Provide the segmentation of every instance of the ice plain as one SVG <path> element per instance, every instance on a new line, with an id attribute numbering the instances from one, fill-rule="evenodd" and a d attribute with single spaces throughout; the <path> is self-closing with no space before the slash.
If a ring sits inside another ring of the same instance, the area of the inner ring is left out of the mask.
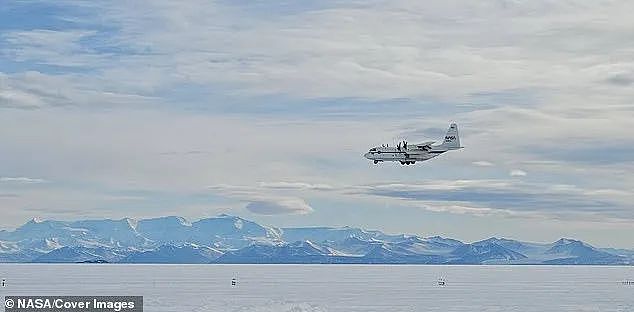
<path id="1" fill-rule="evenodd" d="M 626 283 L 634 279 L 634 267 L 626 266 L 464 265 L 217 265 L 63 264 L 0 264 L 0 276 L 6 279 L 6 286 L 0 289 L 2 296 L 15 295 L 144 295 L 145 311 L 338 311 L 536 311 L 634 311 L 634 285 Z M 446 280 L 446 286 L 439 286 L 438 279 Z M 230 282 L 235 279 L 236 286 Z"/>

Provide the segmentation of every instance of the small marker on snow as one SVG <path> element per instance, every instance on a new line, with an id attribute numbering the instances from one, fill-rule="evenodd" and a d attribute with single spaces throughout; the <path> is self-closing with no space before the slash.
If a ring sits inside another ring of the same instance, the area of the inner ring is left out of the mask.
<path id="1" fill-rule="evenodd" d="M 442 278 L 439 278 L 437 282 L 439 286 L 444 286 L 446 285 L 446 281 Z"/>

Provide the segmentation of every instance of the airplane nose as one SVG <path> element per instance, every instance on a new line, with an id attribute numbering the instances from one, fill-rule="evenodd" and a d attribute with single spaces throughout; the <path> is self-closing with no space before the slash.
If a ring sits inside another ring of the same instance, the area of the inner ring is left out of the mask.
<path id="1" fill-rule="evenodd" d="M 365 153 L 364 156 L 365 158 L 370 159 L 370 155 L 372 154 L 369 153 Z"/>

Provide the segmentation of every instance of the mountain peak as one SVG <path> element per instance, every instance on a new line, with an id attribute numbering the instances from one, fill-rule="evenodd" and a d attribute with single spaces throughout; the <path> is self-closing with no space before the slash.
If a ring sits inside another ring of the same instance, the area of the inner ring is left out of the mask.
<path id="1" fill-rule="evenodd" d="M 458 246 L 464 244 L 464 243 L 458 240 L 444 237 L 436 235 L 437 236 L 433 236 L 425 238 L 428 241 L 436 243 L 444 244 L 448 246 Z"/>
<path id="2" fill-rule="evenodd" d="M 129 227 L 135 230 L 136 230 L 138 223 L 139 222 L 135 219 L 129 218 L 125 218 L 121 220 L 126 223 L 127 223 Z"/>
<path id="3" fill-rule="evenodd" d="M 52 222 L 53 221 L 49 221 L 36 217 L 34 217 L 23 225 L 22 226 L 22 227 L 35 226 L 47 224 Z"/>
<path id="4" fill-rule="evenodd" d="M 398 242 L 417 243 L 424 243 L 427 242 L 423 239 L 415 235 L 404 235 L 404 233 L 399 241 L 398 239 Z"/>
<path id="5" fill-rule="evenodd" d="M 139 220 L 139 223 L 146 223 L 144 224 L 152 223 L 176 225 L 191 226 L 191 224 L 185 218 L 177 216 L 163 216 L 165 217 L 161 217 L 145 219 Z"/>
<path id="6" fill-rule="evenodd" d="M 36 229 L 34 228 L 40 229 L 44 229 L 51 228 L 57 225 L 64 223 L 64 222 L 57 221 L 45 220 L 38 218 L 34 218 L 24 224 L 20 227 L 17 229 Z"/>
<path id="7" fill-rule="evenodd" d="M 561 238 L 552 244 L 557 245 L 575 244 L 584 244 L 583 242 L 578 240 L 567 238 Z"/>
<path id="8" fill-rule="evenodd" d="M 242 219 L 239 217 L 235 216 L 224 213 L 217 215 L 217 218 L 221 218 L 236 219 Z"/>
<path id="9" fill-rule="evenodd" d="M 494 237 L 487 238 L 487 239 L 472 243 L 475 244 L 479 244 L 492 243 L 496 243 L 496 244 L 500 243 L 511 242 L 515 242 L 515 241 L 503 238 L 499 238 L 494 236 Z"/>

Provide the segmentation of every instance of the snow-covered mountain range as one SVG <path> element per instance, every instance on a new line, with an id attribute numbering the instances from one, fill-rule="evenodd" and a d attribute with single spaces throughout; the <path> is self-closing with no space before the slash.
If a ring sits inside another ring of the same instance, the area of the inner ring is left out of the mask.
<path id="1" fill-rule="evenodd" d="M 531 243 L 499 238 L 492 238 L 472 243 L 436 236 L 425 238 L 413 235 L 389 235 L 381 232 L 349 227 L 326 227 L 280 228 L 264 226 L 235 216 L 222 215 L 190 223 L 182 217 L 166 217 L 150 219 L 90 220 L 69 222 L 32 220 L 13 231 L 0 231 L 0 262 L 45 263 L 96 263 L 100 262 L 121 263 L 341 263 L 374 264 L 572 264 L 634 265 L 634 250 L 598 248 L 577 240 L 563 239 L 550 243 Z"/>

